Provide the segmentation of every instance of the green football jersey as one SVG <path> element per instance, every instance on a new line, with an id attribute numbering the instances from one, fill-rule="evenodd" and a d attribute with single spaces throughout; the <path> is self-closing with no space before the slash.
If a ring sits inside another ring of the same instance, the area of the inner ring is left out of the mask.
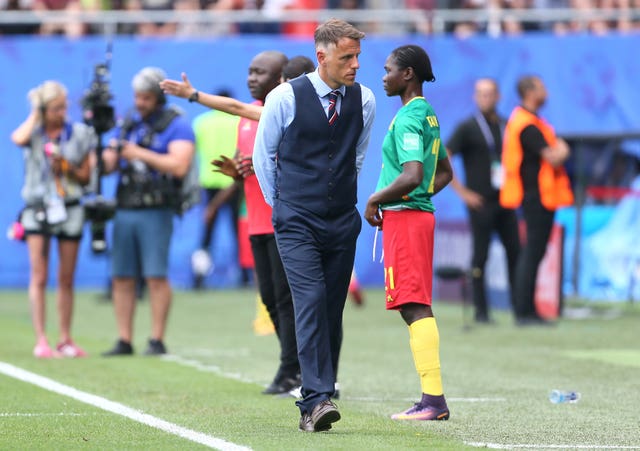
<path id="1" fill-rule="evenodd" d="M 434 189 L 434 181 L 437 163 L 439 160 L 447 157 L 446 150 L 440 138 L 440 128 L 438 120 L 432 107 L 424 97 L 415 97 L 399 110 L 390 125 L 382 145 L 382 167 L 376 190 L 380 190 L 391 184 L 402 172 L 404 163 L 417 160 L 423 164 L 424 177 L 422 183 L 402 199 L 381 205 L 381 209 L 389 209 L 393 210 L 410 209 L 433 212 L 435 210 L 431 199 Z"/>

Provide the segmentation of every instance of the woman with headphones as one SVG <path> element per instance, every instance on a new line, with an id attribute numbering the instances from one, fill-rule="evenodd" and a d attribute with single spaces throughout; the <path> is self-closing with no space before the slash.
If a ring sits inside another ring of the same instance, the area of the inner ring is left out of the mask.
<path id="1" fill-rule="evenodd" d="M 91 177 L 90 153 L 98 141 L 93 129 L 82 123 L 73 123 L 67 117 L 67 89 L 60 82 L 46 81 L 28 92 L 28 98 L 31 104 L 31 111 L 25 121 L 14 130 L 11 136 L 12 141 L 23 149 L 25 164 L 25 180 L 22 190 L 22 196 L 26 204 L 21 219 L 25 232 L 30 264 L 29 299 L 36 343 L 33 353 L 36 358 L 69 357 L 83 357 L 87 354 L 71 339 L 71 325 L 74 297 L 74 278 L 80 241 L 84 222 L 84 212 L 80 200 Z M 46 307 L 45 300 L 48 272 L 50 241 L 53 236 L 57 239 L 59 260 L 57 280 L 57 300 L 59 331 L 59 341 L 55 348 L 50 347 L 45 331 L 46 319 Z"/>

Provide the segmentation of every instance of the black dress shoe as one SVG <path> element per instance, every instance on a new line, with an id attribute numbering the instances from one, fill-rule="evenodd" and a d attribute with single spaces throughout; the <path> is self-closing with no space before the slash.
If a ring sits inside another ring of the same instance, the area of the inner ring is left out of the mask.
<path id="1" fill-rule="evenodd" d="M 133 355 L 133 350 L 132 345 L 128 342 L 119 339 L 113 348 L 107 351 L 102 353 L 102 356 L 107 356 L 128 355 Z"/>
<path id="2" fill-rule="evenodd" d="M 316 405 L 312 410 L 310 414 L 311 421 L 313 425 L 314 431 L 318 432 L 326 430 L 330 428 L 332 423 L 337 422 L 341 417 L 336 405 L 331 400 L 327 399 Z"/>
<path id="3" fill-rule="evenodd" d="M 286 377 L 279 380 L 274 380 L 266 389 L 262 391 L 262 394 L 272 395 L 287 394 L 292 390 L 300 386 L 301 385 L 301 381 L 299 377 Z"/>
<path id="4" fill-rule="evenodd" d="M 269 386 L 264 389 L 261 393 L 267 395 L 272 395 L 285 393 L 284 389 L 283 388 L 280 384 L 275 381 L 273 381 Z"/>

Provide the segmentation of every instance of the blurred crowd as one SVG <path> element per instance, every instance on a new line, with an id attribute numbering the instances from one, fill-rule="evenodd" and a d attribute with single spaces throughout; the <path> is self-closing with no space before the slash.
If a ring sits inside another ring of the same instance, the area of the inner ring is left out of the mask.
<path id="1" fill-rule="evenodd" d="M 264 19 L 254 22 L 211 21 L 209 15 L 203 15 L 201 20 L 190 20 L 120 23 L 111 31 L 115 33 L 157 36 L 207 36 L 225 34 L 276 34 L 311 36 L 317 24 L 313 21 L 297 20 L 288 22 L 291 12 L 330 9 L 370 11 L 380 10 L 409 12 L 411 19 L 392 23 L 380 20 L 378 15 L 355 25 L 366 32 L 386 34 L 410 33 L 429 34 L 445 32 L 465 37 L 477 34 L 487 34 L 491 36 L 520 34 L 524 32 L 545 31 L 558 34 L 577 33 L 605 34 L 611 32 L 628 32 L 640 30 L 640 0 L 0 0 L 0 11 L 65 11 L 65 20 L 58 23 L 42 22 L 0 22 L 0 35 L 21 34 L 64 35 L 72 37 L 105 33 L 105 26 L 97 16 L 95 24 L 73 18 L 80 12 L 121 11 L 174 11 L 178 12 L 209 11 L 214 12 L 237 11 L 257 11 Z M 449 10 L 463 13 L 455 18 L 437 14 Z"/>
<path id="2" fill-rule="evenodd" d="M 640 21 L 633 10 L 640 8 L 640 1 L 636 0 L 404 0 L 407 9 L 423 11 L 432 11 L 442 9 L 449 9 L 473 12 L 471 20 L 462 19 L 447 24 L 444 30 L 462 37 L 483 33 L 493 36 L 504 35 L 517 35 L 525 32 L 546 31 L 561 35 L 571 33 L 588 33 L 600 35 L 615 31 L 626 32 L 640 29 Z M 427 15 L 426 20 L 417 21 L 415 31 L 425 34 L 433 33 L 434 21 Z"/>

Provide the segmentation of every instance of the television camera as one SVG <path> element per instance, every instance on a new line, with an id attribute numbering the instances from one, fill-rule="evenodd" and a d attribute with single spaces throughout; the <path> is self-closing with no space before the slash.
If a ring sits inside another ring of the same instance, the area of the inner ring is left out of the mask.
<path id="1" fill-rule="evenodd" d="M 110 90 L 110 69 L 111 51 L 109 43 L 106 54 L 106 61 L 96 65 L 94 69 L 93 80 L 81 100 L 84 122 L 95 130 L 97 137 L 96 155 L 97 159 L 97 181 L 95 197 L 84 202 L 85 214 L 87 219 L 91 224 L 91 248 L 94 253 L 101 253 L 107 251 L 106 232 L 106 222 L 114 216 L 116 207 L 115 200 L 105 199 L 102 195 L 101 180 L 104 173 L 104 168 L 102 158 L 102 135 L 114 127 L 115 123 L 114 109 L 111 103 L 113 96 Z"/>

